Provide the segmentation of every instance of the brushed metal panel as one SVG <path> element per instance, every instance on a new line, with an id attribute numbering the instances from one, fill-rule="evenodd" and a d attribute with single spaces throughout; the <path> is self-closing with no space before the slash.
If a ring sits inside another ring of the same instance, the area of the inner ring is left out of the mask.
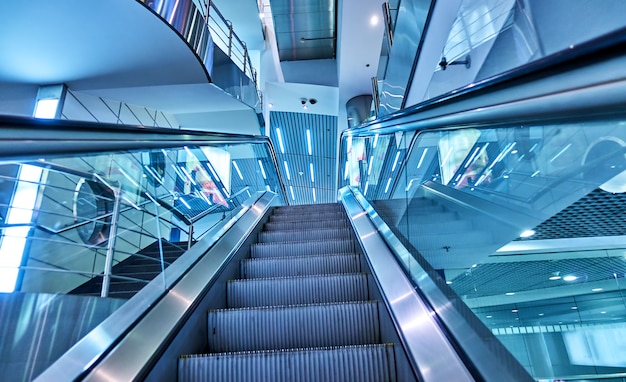
<path id="1" fill-rule="evenodd" d="M 348 303 L 237 309 L 210 311 L 208 314 L 209 346 L 210 352 L 248 351 L 261 350 L 368 344 L 380 342 L 377 302 L 352 302 Z"/>
<path id="2" fill-rule="evenodd" d="M 234 382 L 264 381 L 287 382 L 297 381 L 306 382 L 332 381 L 337 382 L 394 382 L 396 378 L 394 368 L 395 363 L 393 346 L 388 344 L 324 348 L 270 351 L 186 356 L 179 359 L 179 382 L 193 381 L 198 382 L 211 381 Z"/>
<path id="3" fill-rule="evenodd" d="M 258 279 L 230 280 L 227 285 L 227 304 L 229 308 L 293 305 L 355 301 L 363 301 L 368 299 L 367 278 L 365 274 L 307 276 Z"/>

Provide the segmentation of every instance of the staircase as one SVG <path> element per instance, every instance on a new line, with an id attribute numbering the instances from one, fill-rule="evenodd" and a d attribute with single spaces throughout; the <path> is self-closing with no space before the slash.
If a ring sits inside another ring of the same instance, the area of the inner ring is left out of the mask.
<path id="1" fill-rule="evenodd" d="M 150 281 L 160 274 L 162 270 L 160 262 L 160 253 L 159 242 L 158 240 L 140 251 L 135 255 L 129 257 L 113 266 L 111 272 L 113 276 L 118 276 L 125 277 L 128 279 L 112 277 L 110 283 L 108 296 L 112 298 L 121 298 L 128 299 L 132 297 Z M 187 246 L 187 242 L 172 243 L 162 238 L 161 242 L 165 269 L 186 251 Z M 100 296 L 102 287 L 102 283 L 103 277 L 100 275 L 91 279 L 68 293 L 93 296 Z"/>
<path id="2" fill-rule="evenodd" d="M 360 273 L 360 258 L 355 252 L 356 243 L 349 222 L 339 204 L 277 207 L 259 235 L 259 242 L 251 247 L 251 258 L 242 261 L 240 279 L 227 282 L 227 309 L 208 311 L 208 354 L 182 356 L 179 361 L 179 381 L 389 381 L 396 381 L 394 347 L 390 344 L 381 344 L 378 303 L 369 299 L 367 274 Z"/>

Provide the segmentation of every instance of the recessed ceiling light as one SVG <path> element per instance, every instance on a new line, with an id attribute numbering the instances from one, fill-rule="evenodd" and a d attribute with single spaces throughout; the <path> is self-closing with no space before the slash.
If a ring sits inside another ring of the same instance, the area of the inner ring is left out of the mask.
<path id="1" fill-rule="evenodd" d="M 573 310 L 577 310 L 579 308 L 575 306 L 574 306 L 570 308 Z"/>
<path id="2" fill-rule="evenodd" d="M 538 316 L 544 316 L 544 313 L 539 313 Z"/>
<path id="3" fill-rule="evenodd" d="M 513 313 L 517 313 L 518 311 L 518 309 L 513 309 L 511 310 Z"/>
<path id="4" fill-rule="evenodd" d="M 487 315 L 487 316 L 485 317 L 489 319 L 493 317 L 491 315 Z"/>
<path id="5" fill-rule="evenodd" d="M 515 294 L 515 292 L 506 292 L 505 295 L 510 296 L 516 295 Z"/>
<path id="6" fill-rule="evenodd" d="M 606 314 L 606 311 L 602 311 L 599 313 L 603 314 Z"/>
<path id="7" fill-rule="evenodd" d="M 376 26 L 378 24 L 379 20 L 378 16 L 377 15 L 373 15 L 370 19 L 370 23 L 372 26 Z"/>
<path id="8" fill-rule="evenodd" d="M 603 288 L 593 288 L 592 291 L 594 292 L 598 292 L 603 290 Z"/>
<path id="9" fill-rule="evenodd" d="M 526 230 L 520 234 L 520 237 L 525 238 L 533 236 L 536 232 L 533 230 Z"/>
<path id="10" fill-rule="evenodd" d="M 575 281 L 577 278 L 577 276 L 571 275 L 566 275 L 568 276 L 564 276 L 563 279 L 565 281 Z"/>
<path id="11" fill-rule="evenodd" d="M 554 276 L 549 277 L 549 280 L 555 281 L 556 280 L 560 280 L 562 277 L 558 275 L 554 275 Z"/>
<path id="12" fill-rule="evenodd" d="M 450 281 L 446 281 L 446 284 L 450 285 L 451 284 L 454 282 Z"/>
<path id="13" fill-rule="evenodd" d="M 269 103 L 268 105 L 271 109 L 274 105 L 273 103 Z"/>

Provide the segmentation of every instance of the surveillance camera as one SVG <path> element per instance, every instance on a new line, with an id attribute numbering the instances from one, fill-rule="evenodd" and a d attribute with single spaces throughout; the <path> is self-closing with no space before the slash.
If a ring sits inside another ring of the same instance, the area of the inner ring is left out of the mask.
<path id="1" fill-rule="evenodd" d="M 306 104 L 307 100 L 305 98 L 301 98 L 301 104 L 304 105 Z"/>
<path id="2" fill-rule="evenodd" d="M 309 101 L 311 105 L 313 105 L 317 103 L 317 100 L 315 98 L 311 98 Z"/>

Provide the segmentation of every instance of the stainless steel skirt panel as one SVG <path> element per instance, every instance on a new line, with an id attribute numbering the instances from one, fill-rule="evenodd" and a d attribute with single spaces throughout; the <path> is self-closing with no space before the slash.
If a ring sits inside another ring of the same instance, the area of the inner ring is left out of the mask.
<path id="1" fill-rule="evenodd" d="M 324 241 L 294 242 L 287 245 L 280 243 L 259 243 L 251 246 L 251 257 L 256 258 L 278 257 L 319 255 L 343 253 L 353 253 L 355 249 L 355 243 L 351 240 L 328 240 Z"/>
<path id="2" fill-rule="evenodd" d="M 286 349 L 367 344 L 380 342 L 378 315 L 378 306 L 376 302 L 353 302 L 349 303 L 327 304 L 262 308 L 251 308 L 209 311 L 208 315 L 209 351 L 214 352 L 247 351 L 277 349 Z"/>
<path id="3" fill-rule="evenodd" d="M 306 212 L 308 213 L 296 214 L 275 214 L 271 215 L 269 221 L 272 222 L 297 221 L 324 220 L 337 220 L 346 219 L 345 213 L 341 212 Z"/>
<path id="4" fill-rule="evenodd" d="M 325 229 L 305 230 L 296 230 L 274 231 L 263 231 L 259 233 L 259 242 L 267 243 L 274 242 L 280 242 L 284 243 L 302 241 L 311 241 L 328 240 L 344 238 L 350 238 L 351 232 L 350 228 L 323 228 Z"/>
<path id="5" fill-rule="evenodd" d="M 265 224 L 264 229 L 267 231 L 294 230 L 307 230 L 329 228 L 350 228 L 349 222 L 344 219 L 340 220 L 323 220 L 305 221 L 275 222 L 269 222 Z"/>
<path id="6" fill-rule="evenodd" d="M 230 280 L 227 285 L 227 307 L 232 308 L 311 304 L 354 301 L 368 301 L 367 274 L 345 274 L 343 275 L 328 275 L 285 277 L 261 279 Z"/>
<path id="7" fill-rule="evenodd" d="M 328 274 L 356 273 L 360 271 L 360 264 L 358 255 L 354 254 L 336 254 L 338 255 L 316 256 L 307 256 L 299 257 L 295 256 L 282 258 L 267 258 L 243 260 L 241 263 L 241 276 L 248 279 L 259 278 L 266 278 L 282 276 L 298 276 Z"/>
<path id="8" fill-rule="evenodd" d="M 392 345 L 383 344 L 379 345 L 371 345 L 323 348 L 237 353 L 186 356 L 179 359 L 179 382 L 206 382 L 210 381 L 233 382 L 265 381 L 280 382 L 355 382 L 392 382 L 396 381 L 394 366 L 394 350 Z"/>

